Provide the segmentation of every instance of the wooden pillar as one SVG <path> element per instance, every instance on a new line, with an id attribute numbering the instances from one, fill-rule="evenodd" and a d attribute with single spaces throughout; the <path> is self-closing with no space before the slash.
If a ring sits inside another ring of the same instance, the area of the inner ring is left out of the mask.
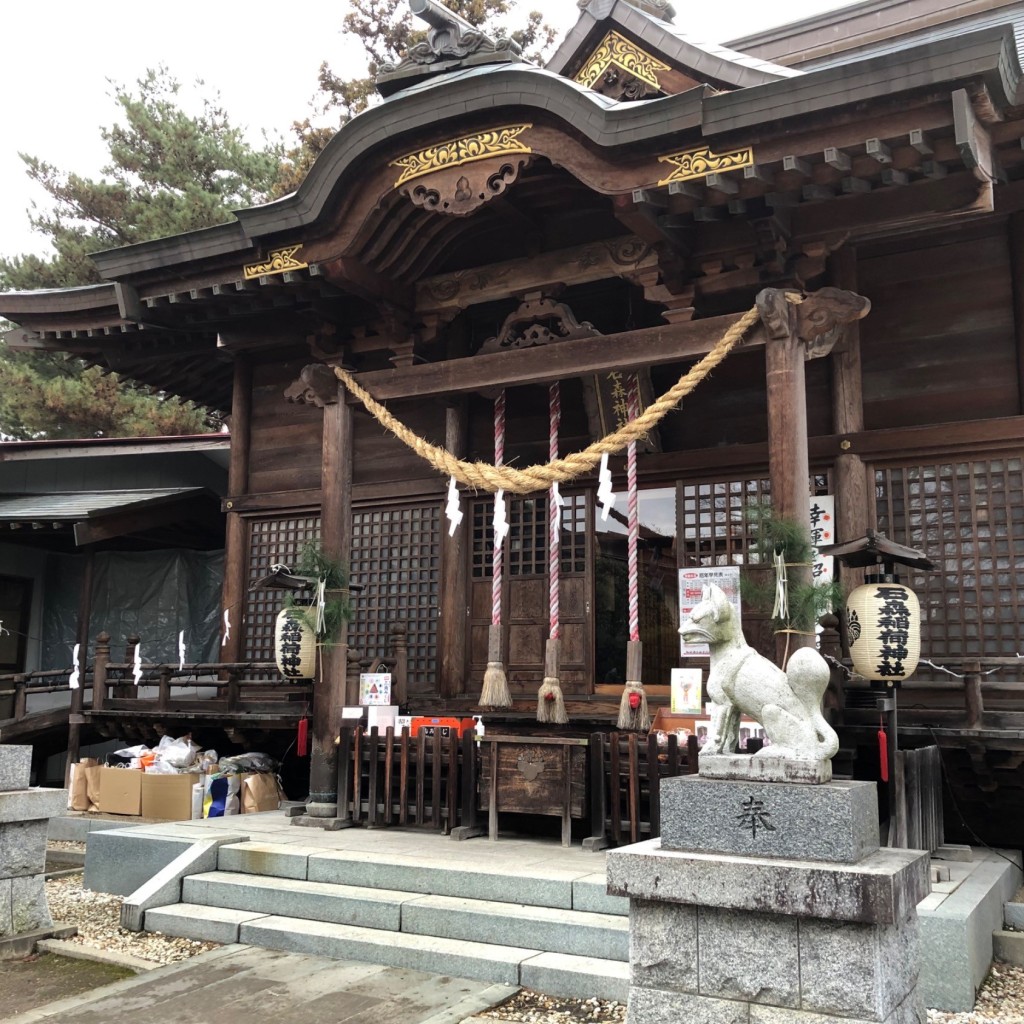
<path id="1" fill-rule="evenodd" d="M 329 392 L 323 385 L 317 390 L 323 405 L 321 547 L 328 558 L 339 561 L 347 570 L 351 564 L 352 542 L 352 503 L 353 419 L 352 409 L 338 392 L 340 384 L 328 370 L 332 383 Z M 341 725 L 341 709 L 347 703 L 358 703 L 357 693 L 347 693 L 346 680 L 347 656 L 347 627 L 343 624 L 340 636 L 321 649 L 321 676 L 314 686 L 313 696 L 310 792 L 307 813 L 310 817 L 336 819 L 338 812 L 336 739 Z M 317 372 L 328 369 L 321 366 Z"/>
<path id="2" fill-rule="evenodd" d="M 464 521 L 451 537 L 444 522 L 441 539 L 440 599 L 438 631 L 439 661 L 439 696 L 452 697 L 473 688 L 473 683 L 465 678 L 467 601 L 466 552 L 464 540 L 471 526 Z M 446 408 L 445 448 L 458 458 L 465 458 L 468 427 L 468 414 L 465 399 L 460 399 Z"/>
<path id="3" fill-rule="evenodd" d="M 88 651 L 94 559 L 94 547 L 88 544 L 84 553 L 85 561 L 80 593 L 76 634 L 76 643 L 80 649 L 76 667 L 79 675 L 79 687 L 71 691 L 67 755 L 65 771 L 65 785 L 70 785 L 70 766 L 80 759 L 81 726 L 84 722 L 83 710 L 86 681 L 86 667 L 88 663 Z"/>
<path id="4" fill-rule="evenodd" d="M 756 297 L 766 337 L 765 355 L 766 361 L 769 461 L 773 510 L 776 515 L 796 524 L 810 533 L 809 495 L 810 475 L 808 448 L 805 377 L 804 364 L 807 359 L 821 357 L 829 353 L 847 324 L 866 315 L 871 305 L 854 293 L 826 287 L 794 304 L 782 290 L 766 289 Z M 813 635 L 792 634 L 789 639 L 789 651 L 815 644 Z M 810 579 L 810 567 L 790 567 L 790 579 Z"/>
<path id="5" fill-rule="evenodd" d="M 873 490 L 869 480 L 868 470 L 859 454 L 848 449 L 849 441 L 843 436 L 864 431 L 864 419 L 859 321 L 852 321 L 845 326 L 842 339 L 832 354 L 833 410 L 833 430 L 840 438 L 841 453 L 836 457 L 834 465 L 834 492 L 836 496 L 836 512 L 835 543 L 845 543 L 866 535 L 867 530 L 874 525 Z M 856 251 L 845 245 L 834 254 L 830 263 L 830 276 L 837 287 L 855 292 L 857 286 Z M 862 582 L 862 578 L 846 578 L 854 586 Z"/>
<path id="6" fill-rule="evenodd" d="M 1017 361 L 1018 405 L 1019 412 L 1024 413 L 1024 280 L 1021 276 L 1024 272 L 1024 212 L 1015 212 L 1008 217 L 1008 244 L 1009 248 Z"/>
<path id="7" fill-rule="evenodd" d="M 247 493 L 251 430 L 252 384 L 251 364 L 245 356 L 235 356 L 231 421 L 231 442 L 228 487 L 229 494 L 225 502 L 227 514 L 226 528 L 224 581 L 222 591 L 222 609 L 228 612 L 232 628 L 226 640 L 222 644 L 219 661 L 236 662 L 241 660 L 248 561 L 248 530 L 246 521 L 239 513 L 232 511 L 234 500 Z M 224 628 L 222 615 L 222 642 Z"/>

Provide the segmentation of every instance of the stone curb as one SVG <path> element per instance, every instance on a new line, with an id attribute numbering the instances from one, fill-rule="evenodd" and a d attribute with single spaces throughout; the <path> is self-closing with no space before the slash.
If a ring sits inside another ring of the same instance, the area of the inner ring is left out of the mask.
<path id="1" fill-rule="evenodd" d="M 77 959 L 123 967 L 141 974 L 163 966 L 157 962 L 149 961 L 133 955 L 112 950 L 106 950 L 61 939 L 45 939 L 37 942 L 36 947 L 39 951 L 58 955 L 72 959 Z"/>
<path id="2" fill-rule="evenodd" d="M 98 999 L 128 991 L 148 981 L 150 974 L 148 971 L 133 978 L 128 978 L 95 988 L 83 993 L 47 1004 L 6 1020 L 3 1024 L 36 1024 L 41 1021 L 58 1021 L 62 1019 L 62 1015 Z M 246 949 L 245 945 L 234 944 L 203 952 L 187 960 L 169 965 L 155 965 L 161 972 L 161 977 L 169 977 L 188 969 L 194 964 L 207 962 Z"/>

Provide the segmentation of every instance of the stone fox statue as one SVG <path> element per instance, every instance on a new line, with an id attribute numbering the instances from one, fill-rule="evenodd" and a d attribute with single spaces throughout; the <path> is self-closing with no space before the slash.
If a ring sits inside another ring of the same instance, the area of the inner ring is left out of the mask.
<path id="1" fill-rule="evenodd" d="M 744 713 L 762 724 L 771 744 L 758 753 L 765 757 L 815 760 L 831 758 L 839 749 L 838 737 L 821 714 L 821 701 L 829 680 L 829 667 L 818 652 L 807 647 L 794 652 L 785 672 L 747 645 L 731 605 L 721 589 L 714 585 L 703 587 L 701 602 L 693 609 L 689 619 L 681 624 L 679 632 L 687 642 L 707 642 L 710 649 L 710 670 L 706 690 L 713 703 L 711 729 L 702 754 L 729 754 L 737 751 L 740 717 Z"/>

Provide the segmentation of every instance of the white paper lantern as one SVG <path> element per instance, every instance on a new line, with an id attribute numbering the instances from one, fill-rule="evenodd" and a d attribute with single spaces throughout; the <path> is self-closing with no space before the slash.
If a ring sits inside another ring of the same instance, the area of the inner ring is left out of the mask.
<path id="1" fill-rule="evenodd" d="M 316 641 L 314 631 L 294 608 L 283 608 L 278 614 L 275 625 L 275 658 L 277 666 L 282 675 L 290 679 L 311 679 L 315 677 L 316 654 Z"/>
<path id="2" fill-rule="evenodd" d="M 916 669 L 920 656 L 920 607 L 916 594 L 900 583 L 872 583 L 858 587 L 846 598 L 847 624 L 851 656 L 855 670 L 866 679 L 896 684 L 910 676 Z"/>

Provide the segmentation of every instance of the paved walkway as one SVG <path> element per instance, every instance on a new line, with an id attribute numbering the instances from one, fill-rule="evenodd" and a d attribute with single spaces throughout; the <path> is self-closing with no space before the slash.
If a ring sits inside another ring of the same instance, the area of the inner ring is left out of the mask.
<path id="1" fill-rule="evenodd" d="M 157 970 L 11 1018 L 6 1024 L 204 1024 L 455 1024 L 501 1001 L 517 991 L 512 987 L 354 962 L 285 953 L 232 944 L 200 955 L 191 960 Z"/>

